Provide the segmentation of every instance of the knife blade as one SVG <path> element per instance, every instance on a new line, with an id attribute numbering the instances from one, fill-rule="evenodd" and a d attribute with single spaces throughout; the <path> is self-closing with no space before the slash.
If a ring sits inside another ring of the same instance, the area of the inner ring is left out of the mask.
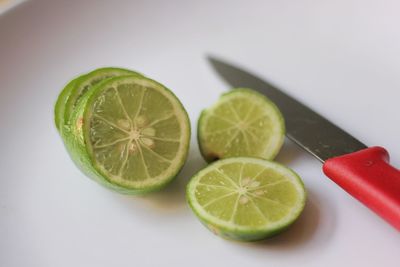
<path id="1" fill-rule="evenodd" d="M 216 72 L 233 88 L 244 87 L 253 89 L 265 95 L 275 103 L 284 115 L 287 133 L 287 137 L 311 154 L 323 163 L 323 171 L 328 177 L 350 194 L 391 224 L 400 232 L 400 171 L 389 164 L 389 154 L 383 147 L 368 147 L 348 133 L 303 104 L 268 82 L 256 76 L 245 70 L 214 57 L 207 57 Z"/>

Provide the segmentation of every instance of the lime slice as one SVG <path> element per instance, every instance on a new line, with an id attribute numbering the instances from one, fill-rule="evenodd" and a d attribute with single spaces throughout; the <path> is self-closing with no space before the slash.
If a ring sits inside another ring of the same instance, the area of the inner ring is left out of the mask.
<path id="1" fill-rule="evenodd" d="M 265 159 L 273 159 L 279 151 L 284 141 L 285 128 L 283 116 L 275 105 L 265 96 L 250 89 L 239 88 L 231 91 L 222 95 L 217 103 L 211 107 L 203 111 L 198 122 L 198 140 L 201 152 L 204 158 L 209 162 L 216 159 L 240 156 L 258 157 Z"/>
<path id="2" fill-rule="evenodd" d="M 125 69 L 119 68 L 108 67 L 106 68 L 100 68 L 93 71 L 87 74 L 82 75 L 68 83 L 67 85 L 60 94 L 57 100 L 55 107 L 55 121 L 58 131 L 62 128 L 61 126 L 68 123 L 70 119 L 72 112 L 75 108 L 81 97 L 93 86 L 105 79 L 112 77 L 124 75 L 129 75 L 133 74 L 141 76 L 142 75 L 133 71 Z"/>
<path id="3" fill-rule="evenodd" d="M 306 193 L 302 182 L 298 175 L 291 170 L 277 163 L 261 159 L 241 157 L 219 160 L 199 172 L 189 182 L 186 192 L 189 205 L 202 223 L 215 233 L 225 238 L 246 241 L 254 241 L 266 238 L 278 233 L 290 226 L 299 216 L 305 206 Z"/>
<path id="4" fill-rule="evenodd" d="M 54 112 L 55 124 L 59 132 L 61 128 L 64 123 L 64 120 L 65 106 L 69 96 L 72 90 L 74 90 L 76 82 L 80 79 L 83 75 L 82 75 L 70 81 L 64 88 L 59 95 L 56 102 Z"/>
<path id="5" fill-rule="evenodd" d="M 142 77 L 129 75 L 116 77 L 105 80 L 92 88 L 88 93 L 81 98 L 71 118 L 71 127 L 65 131 L 64 137 L 68 149 L 75 162 L 85 173 L 104 185 L 120 192 L 132 194 L 143 193 L 160 189 L 174 178 L 182 167 L 186 159 L 190 140 L 190 123 L 186 112 L 181 103 L 171 91 L 155 81 Z"/>

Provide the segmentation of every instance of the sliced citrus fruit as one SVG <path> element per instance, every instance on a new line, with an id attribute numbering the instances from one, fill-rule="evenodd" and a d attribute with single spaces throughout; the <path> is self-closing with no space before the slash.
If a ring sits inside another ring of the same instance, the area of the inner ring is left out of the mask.
<path id="1" fill-rule="evenodd" d="M 80 79 L 83 75 L 82 75 L 70 81 L 64 88 L 59 95 L 56 102 L 54 111 L 54 115 L 56 128 L 60 131 L 61 128 L 64 123 L 64 120 L 65 106 L 71 91 L 74 90 L 76 82 Z"/>
<path id="2" fill-rule="evenodd" d="M 260 240 L 278 233 L 290 226 L 299 216 L 305 205 L 306 193 L 302 181 L 296 173 L 286 167 L 274 162 L 261 159 L 242 157 L 237 157 L 217 161 L 199 172 L 189 182 L 186 192 L 189 205 L 203 224 L 215 233 L 225 238 L 246 241 L 253 241 Z"/>
<path id="3" fill-rule="evenodd" d="M 263 95 L 251 89 L 239 88 L 231 91 L 222 95 L 217 103 L 211 107 L 203 111 L 198 122 L 198 141 L 201 153 L 206 160 L 210 162 L 216 159 L 240 156 L 244 156 L 257 157 L 267 159 L 273 159 L 279 151 L 284 141 L 285 129 L 284 120 L 282 115 L 276 105 Z"/>
<path id="4" fill-rule="evenodd" d="M 68 124 L 73 110 L 74 110 L 81 97 L 93 86 L 105 79 L 112 77 L 124 75 L 141 75 L 136 72 L 126 69 L 110 67 L 100 68 L 80 76 L 73 80 L 69 83 L 67 85 L 60 94 L 57 100 L 55 107 L 55 122 L 58 129 L 62 128 L 61 125 Z"/>
<path id="5" fill-rule="evenodd" d="M 132 194 L 154 191 L 161 188 L 173 179 L 182 167 L 186 159 L 188 151 L 190 138 L 190 123 L 186 112 L 181 103 L 173 93 L 162 85 L 152 80 L 142 77 L 129 75 L 110 78 L 95 86 L 81 98 L 71 118 L 71 128 L 65 131 L 64 138 L 71 156 L 80 168 L 91 177 L 105 185 L 120 192 Z"/>

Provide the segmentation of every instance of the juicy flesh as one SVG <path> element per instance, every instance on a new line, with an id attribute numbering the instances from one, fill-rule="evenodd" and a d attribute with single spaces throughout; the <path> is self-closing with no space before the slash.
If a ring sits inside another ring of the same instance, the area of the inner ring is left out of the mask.
<path id="1" fill-rule="evenodd" d="M 181 127 L 172 104 L 163 94 L 151 88 L 133 84 L 123 84 L 116 87 L 111 87 L 103 91 L 97 98 L 93 108 L 90 124 L 90 141 L 92 145 L 95 161 L 106 174 L 112 179 L 130 181 L 142 181 L 160 176 L 172 165 L 180 147 Z"/>
<path id="2" fill-rule="evenodd" d="M 239 156 L 263 156 L 271 141 L 271 137 L 279 131 L 272 121 L 270 115 L 266 112 L 264 107 L 265 103 L 259 104 L 259 101 L 255 101 L 251 98 L 241 97 L 236 97 L 220 104 L 208 111 L 204 124 L 203 131 L 203 139 L 205 151 L 210 158 L 221 158 Z"/>
<path id="3" fill-rule="evenodd" d="M 83 95 L 87 93 L 88 90 L 94 86 L 104 80 L 111 77 L 126 75 L 131 73 L 130 71 L 120 70 L 116 70 L 112 71 L 109 71 L 105 73 L 101 71 L 97 71 L 97 75 L 90 75 L 90 77 L 85 79 L 83 82 L 79 83 L 78 84 L 74 91 L 71 91 L 71 95 L 69 97 L 68 102 L 66 105 L 66 112 L 65 110 L 66 121 L 68 121 L 69 120 L 73 110 L 77 107 L 76 106 Z"/>
<path id="4" fill-rule="evenodd" d="M 200 178 L 195 189 L 195 194 L 196 200 L 203 209 L 212 216 L 235 225 L 246 226 L 261 226 L 281 220 L 291 213 L 292 209 L 296 204 L 298 200 L 298 195 L 296 187 L 291 180 L 286 177 L 275 170 L 258 164 L 246 163 L 230 163 L 211 170 Z"/>

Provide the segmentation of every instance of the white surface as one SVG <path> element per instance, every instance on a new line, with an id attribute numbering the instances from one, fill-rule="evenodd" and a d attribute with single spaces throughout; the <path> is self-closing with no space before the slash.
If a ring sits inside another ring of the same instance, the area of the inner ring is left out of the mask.
<path id="1" fill-rule="evenodd" d="M 0 16 L 0 170 L 0 266 L 68 266 L 241 266 L 397 266 L 400 249 L 400 234 L 323 176 L 319 162 L 288 142 L 277 159 L 293 168 L 303 177 L 309 193 L 309 201 L 301 218 L 289 231 L 271 240 L 257 244 L 247 244 L 225 241 L 213 235 L 200 224 L 189 209 L 184 200 L 184 187 L 190 177 L 204 165 L 193 134 L 191 151 L 187 164 L 178 179 L 164 191 L 144 197 L 129 197 L 108 191 L 83 176 L 71 162 L 53 125 L 53 105 L 58 93 L 66 82 L 77 74 L 102 66 L 114 65 L 136 69 L 172 88 L 186 107 L 192 121 L 193 133 L 200 111 L 214 102 L 227 87 L 215 74 L 205 60 L 206 53 L 218 55 L 243 65 L 274 82 L 350 132 L 367 144 L 385 146 L 391 153 L 393 165 L 400 166 L 400 123 L 399 114 L 400 82 L 400 21 L 398 1 L 100 1 L 70 1 L 38 0 L 23 4 Z"/>

